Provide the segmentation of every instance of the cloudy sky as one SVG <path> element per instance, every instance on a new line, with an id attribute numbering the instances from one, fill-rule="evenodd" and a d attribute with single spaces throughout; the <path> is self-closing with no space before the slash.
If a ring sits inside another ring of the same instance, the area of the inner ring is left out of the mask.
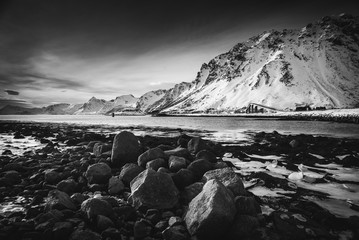
<path id="1" fill-rule="evenodd" d="M 124 94 L 132 94 L 138 97 L 150 90 L 171 88 L 176 82 L 193 81 L 201 65 L 219 54 L 227 51 L 234 45 L 266 30 L 289 28 L 300 28 L 327 15 L 338 14 L 344 12 L 359 16 L 359 7 L 356 1 L 308 0 L 296 1 L 245 1 L 210 1 L 168 1 L 108 0 L 104 1 L 80 0 L 12 0 L 1 1 L 0 10 L 0 107 L 7 105 L 32 106 L 42 106 L 61 102 L 74 103 L 83 103 L 93 96 L 109 100 Z"/>

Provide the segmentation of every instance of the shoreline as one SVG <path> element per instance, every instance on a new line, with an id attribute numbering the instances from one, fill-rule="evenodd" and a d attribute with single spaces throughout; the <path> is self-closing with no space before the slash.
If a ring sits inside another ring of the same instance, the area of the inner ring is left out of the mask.
<path id="1" fill-rule="evenodd" d="M 301 121 L 324 121 L 348 123 L 352 123 L 359 124 L 359 109 L 357 108 L 355 109 L 341 109 L 325 110 L 303 111 L 282 112 L 274 113 L 249 113 L 227 114 L 207 114 L 203 113 L 193 114 L 180 114 L 160 113 L 153 116 L 166 117 L 234 117 L 247 118 L 270 119 L 284 120 Z"/>

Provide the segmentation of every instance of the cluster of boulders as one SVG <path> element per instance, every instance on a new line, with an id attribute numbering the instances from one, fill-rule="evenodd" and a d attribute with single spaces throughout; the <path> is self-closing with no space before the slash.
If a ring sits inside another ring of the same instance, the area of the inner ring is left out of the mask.
<path id="1" fill-rule="evenodd" d="M 336 162 L 352 167 L 358 166 L 358 158 L 355 154 L 358 141 L 334 139 L 304 135 L 292 136 L 282 135 L 276 132 L 268 133 L 260 132 L 252 136 L 253 142 L 240 146 L 221 146 L 215 142 L 206 141 L 199 137 L 190 137 L 184 134 L 178 137 L 136 136 L 130 132 L 124 131 L 117 134 L 87 132 L 84 128 L 65 125 L 15 124 L 2 126 L 0 130 L 18 136 L 33 136 L 43 144 L 43 148 L 35 151 L 29 150 L 20 156 L 4 151 L 0 157 L 0 239 L 73 239 L 172 239 L 176 240 L 189 239 L 332 239 L 344 232 L 352 235 L 354 240 L 359 234 L 359 217 L 340 218 L 301 196 L 306 195 L 325 197 L 321 194 L 299 188 L 293 189 L 286 179 L 277 178 L 265 172 L 254 172 L 249 175 L 239 175 L 231 163 L 222 161 L 223 153 L 228 152 L 245 162 L 255 159 L 248 154 L 268 155 L 287 154 L 286 168 L 296 170 L 296 163 L 310 164 Z M 296 193 L 287 198 L 258 197 L 246 190 L 242 181 L 246 182 L 247 189 L 253 186 L 247 185 L 254 180 L 261 186 L 271 189 L 282 189 Z M 322 155 L 324 159 L 316 159 L 311 153 Z M 344 155 L 343 159 L 335 159 L 335 155 Z"/>
<path id="2" fill-rule="evenodd" d="M 13 158 L 7 155 L 2 160 L 3 169 L 0 176 L 1 191 L 6 194 L 0 195 L 2 203 L 14 196 L 22 196 L 29 201 L 25 205 L 25 213 L 15 212 L 8 216 L 0 216 L 0 235 L 1 239 L 121 239 L 188 239 L 195 237 L 202 239 L 216 239 L 226 236 L 233 239 L 248 236 L 259 225 L 261 209 L 255 198 L 245 190 L 241 178 L 224 162 L 215 154 L 216 148 L 213 143 L 206 141 L 199 137 L 190 138 L 186 134 L 178 138 L 177 146 L 161 144 L 151 148 L 146 146 L 131 132 L 123 131 L 114 136 L 112 144 L 107 141 L 93 141 L 78 143 L 71 147 L 62 148 L 52 141 L 46 141 L 46 146 L 36 153 L 27 152 L 21 157 Z M 233 227 L 239 225 L 246 224 L 245 228 Z M 250 227 L 246 226 L 249 221 Z"/>

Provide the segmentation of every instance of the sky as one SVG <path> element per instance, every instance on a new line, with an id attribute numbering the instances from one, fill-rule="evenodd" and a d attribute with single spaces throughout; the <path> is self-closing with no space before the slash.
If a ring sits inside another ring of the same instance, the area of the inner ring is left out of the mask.
<path id="1" fill-rule="evenodd" d="M 337 15 L 344 12 L 359 16 L 359 4 L 354 1 L 311 0 L 293 1 L 270 0 L 266 1 L 201 1 L 150 0 L 152 1 L 126 0 L 13 0 L 0 2 L 0 108 L 6 105 L 14 105 L 26 107 L 40 107 L 58 103 L 84 103 L 93 96 L 107 100 L 113 99 L 117 96 L 131 94 L 138 97 L 151 90 L 171 88 L 176 83 L 193 81 L 202 64 L 208 62 L 216 56 L 227 51 L 237 43 L 242 42 L 253 36 L 272 29 L 285 29 L 300 28 L 327 15 Z"/>

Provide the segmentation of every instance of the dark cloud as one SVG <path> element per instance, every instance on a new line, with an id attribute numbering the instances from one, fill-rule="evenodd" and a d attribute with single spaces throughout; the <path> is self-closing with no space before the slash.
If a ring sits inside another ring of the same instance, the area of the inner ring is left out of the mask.
<path id="1" fill-rule="evenodd" d="M 26 107 L 30 107 L 31 105 L 31 104 L 24 100 L 18 99 L 14 99 L 4 98 L 0 97 L 0 109 L 4 107 L 5 106 L 9 105 L 14 106 Z"/>
<path id="2" fill-rule="evenodd" d="M 3 91 L 5 92 L 9 95 L 19 95 L 19 92 L 18 91 L 10 90 L 7 89 Z"/>
<path id="3" fill-rule="evenodd" d="M 51 88 L 66 89 L 81 89 L 86 88 L 85 84 L 81 82 L 74 80 L 54 77 L 43 74 L 27 72 L 19 72 L 15 73 L 9 73 L 8 75 L 4 74 L 0 74 L 0 85 L 10 84 L 10 86 L 23 87 L 25 86 L 29 88 L 36 89 L 41 89 L 49 87 Z"/>

